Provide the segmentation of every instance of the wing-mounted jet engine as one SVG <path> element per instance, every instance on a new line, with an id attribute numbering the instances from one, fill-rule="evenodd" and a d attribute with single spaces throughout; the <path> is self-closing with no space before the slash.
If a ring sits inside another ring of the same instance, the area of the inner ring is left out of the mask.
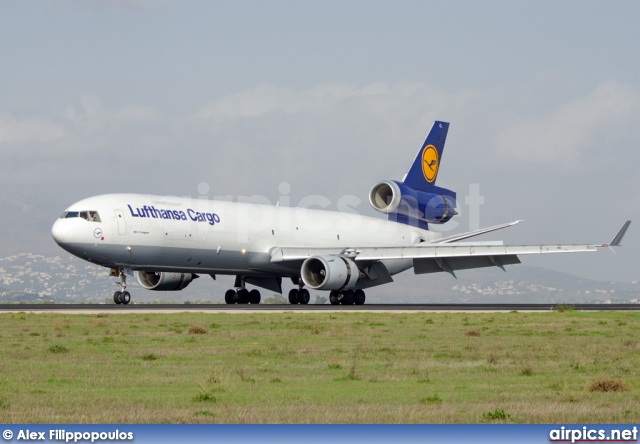
<path id="1" fill-rule="evenodd" d="M 308 287 L 315 290 L 334 290 L 353 289 L 358 281 L 360 274 L 360 270 L 353 260 L 347 257 L 336 255 L 321 255 L 319 256 L 312 256 L 305 260 L 301 268 L 301 278 Z"/>
<path id="2" fill-rule="evenodd" d="M 198 277 L 197 275 L 190 273 L 158 272 L 152 272 L 136 271 L 135 275 L 141 286 L 148 290 L 163 291 L 178 291 L 186 288 L 193 279 Z"/>

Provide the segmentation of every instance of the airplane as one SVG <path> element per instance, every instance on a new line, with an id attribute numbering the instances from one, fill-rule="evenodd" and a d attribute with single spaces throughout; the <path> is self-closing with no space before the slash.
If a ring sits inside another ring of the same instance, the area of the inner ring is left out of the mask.
<path id="1" fill-rule="evenodd" d="M 295 287 L 287 295 L 291 304 L 309 304 L 311 290 L 328 291 L 331 305 L 365 304 L 365 289 L 392 282 L 394 275 L 413 268 L 415 275 L 446 271 L 454 277 L 457 270 L 496 266 L 505 271 L 505 266 L 520 263 L 519 255 L 594 251 L 603 246 L 619 246 L 631 221 L 626 221 L 610 244 L 505 245 L 501 242 L 461 242 L 466 239 L 516 225 L 517 221 L 446 237 L 429 229 L 429 224 L 444 224 L 457 214 L 455 192 L 435 185 L 450 123 L 436 121 L 402 181 L 382 180 L 370 188 L 369 201 L 373 208 L 387 216 L 386 220 L 364 216 L 316 209 L 263 205 L 248 203 L 136 194 L 108 194 L 88 198 L 70 205 L 52 225 L 52 237 L 59 246 L 73 255 L 109 269 L 110 275 L 118 277 L 120 289 L 113 294 L 115 304 L 128 304 L 132 298 L 127 289 L 127 275 L 133 275 L 144 289 L 158 291 L 180 291 L 200 276 L 234 275 L 234 287 L 225 292 L 226 304 L 258 304 L 261 300 L 260 290 L 246 288 L 247 284 L 282 294 L 282 279 L 291 279 Z"/>

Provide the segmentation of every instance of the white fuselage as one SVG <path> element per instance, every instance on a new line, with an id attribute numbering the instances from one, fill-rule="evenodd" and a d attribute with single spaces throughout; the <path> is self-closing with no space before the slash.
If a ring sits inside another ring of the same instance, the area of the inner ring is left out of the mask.
<path id="1" fill-rule="evenodd" d="M 299 276 L 299 269 L 286 264 L 270 262 L 273 248 L 294 247 L 325 248 L 342 248 L 376 246 L 408 246 L 435 240 L 439 234 L 402 224 L 353 214 L 311 209 L 270 206 L 246 203 L 134 194 L 112 194 L 88 198 L 71 205 L 52 227 L 53 238 L 62 248 L 83 259 L 106 267 L 148 271 L 165 271 L 252 276 Z M 390 273 L 394 274 L 411 267 L 411 261 L 401 260 L 384 261 Z"/>

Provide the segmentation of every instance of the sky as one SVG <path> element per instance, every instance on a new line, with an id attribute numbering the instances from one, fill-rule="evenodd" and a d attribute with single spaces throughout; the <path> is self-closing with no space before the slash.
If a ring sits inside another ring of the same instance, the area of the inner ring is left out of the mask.
<path id="1" fill-rule="evenodd" d="M 357 196 L 356 212 L 382 218 L 368 205 L 368 190 L 380 179 L 402 179 L 435 119 L 451 122 L 437 184 L 458 191 L 460 216 L 437 230 L 453 233 L 520 219 L 525 223 L 482 239 L 503 239 L 509 243 L 607 243 L 626 219 L 640 221 L 640 181 L 638 177 L 640 126 L 639 2 L 549 1 L 523 2 L 495 1 L 235 1 L 61 0 L 0 3 L 0 186 L 2 191 L 50 196 L 65 206 L 90 195 L 125 192 L 201 197 L 263 198 L 295 205 L 308 195 L 324 195 L 336 210 L 341 196 Z M 640 227 L 633 224 L 616 256 L 606 249 L 595 254 L 525 258 L 526 263 L 602 280 L 638 281 Z M 471 193 L 480 194 L 479 212 L 465 203 Z"/>

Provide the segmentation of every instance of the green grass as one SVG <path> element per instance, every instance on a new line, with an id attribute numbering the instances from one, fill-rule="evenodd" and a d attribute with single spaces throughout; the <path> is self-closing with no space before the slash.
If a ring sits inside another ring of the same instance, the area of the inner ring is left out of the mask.
<path id="1" fill-rule="evenodd" d="M 503 409 L 496 409 L 493 411 L 487 412 L 483 414 L 483 418 L 488 421 L 496 421 L 494 420 L 504 421 L 508 420 L 510 417 L 510 415 L 506 413 Z"/>
<path id="2" fill-rule="evenodd" d="M 0 313 L 0 415 L 5 423 L 345 423 L 557 423 L 640 422 L 640 341 L 640 313 L 559 311 L 544 313 L 313 313 L 213 314 L 209 313 L 80 315 L 66 314 Z"/>

